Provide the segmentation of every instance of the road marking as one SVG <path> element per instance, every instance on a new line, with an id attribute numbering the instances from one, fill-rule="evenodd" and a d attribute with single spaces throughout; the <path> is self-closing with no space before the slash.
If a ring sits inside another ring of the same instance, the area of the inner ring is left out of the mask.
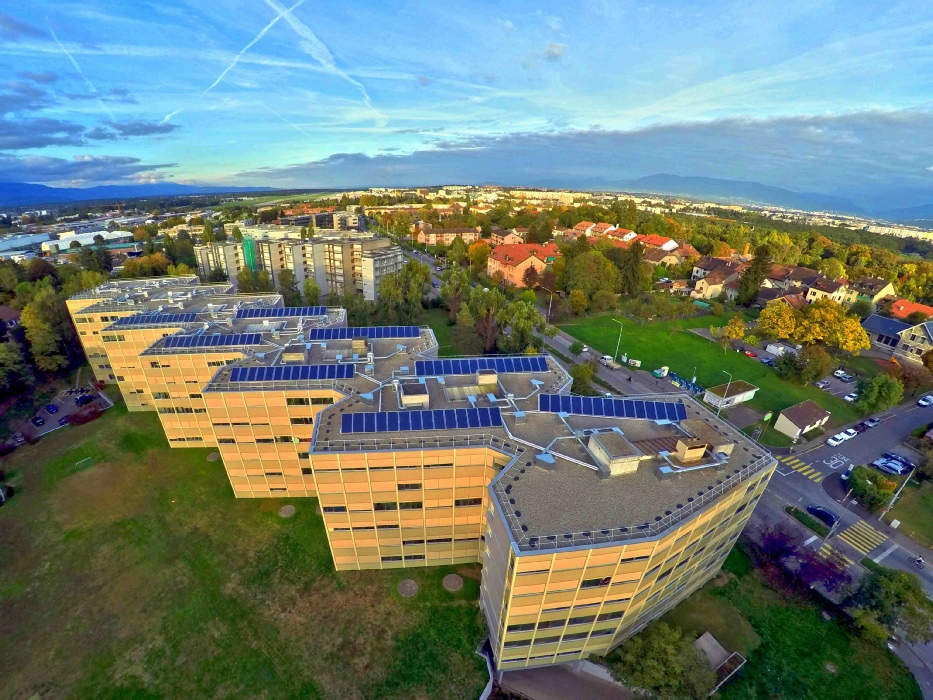
<path id="1" fill-rule="evenodd" d="M 842 564 L 847 568 L 854 564 L 851 559 L 842 554 L 841 551 L 824 542 L 818 551 L 817 554 L 823 558 L 829 560 L 836 560 L 836 562 Z"/>
<path id="2" fill-rule="evenodd" d="M 811 537 L 806 540 L 803 544 L 805 545 L 803 546 L 808 546 L 813 542 L 818 539 L 818 535 L 812 535 Z"/>
<path id="3" fill-rule="evenodd" d="M 840 540 L 845 542 L 862 554 L 866 555 L 884 543 L 888 539 L 886 535 L 876 530 L 862 520 L 860 520 L 838 535 Z"/>
<path id="4" fill-rule="evenodd" d="M 821 472 L 805 462 L 794 456 L 790 455 L 777 458 L 781 463 L 813 481 L 817 483 L 821 482 L 825 476 Z"/>
<path id="5" fill-rule="evenodd" d="M 892 544 L 889 548 L 879 555 L 873 559 L 874 562 L 879 563 L 890 554 L 894 551 L 900 547 L 896 544 Z"/>

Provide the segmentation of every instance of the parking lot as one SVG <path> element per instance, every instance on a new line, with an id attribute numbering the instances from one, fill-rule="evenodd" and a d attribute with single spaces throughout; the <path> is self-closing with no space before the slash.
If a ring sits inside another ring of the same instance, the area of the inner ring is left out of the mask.
<path id="1" fill-rule="evenodd" d="M 113 405 L 111 401 L 94 387 L 89 384 L 75 389 L 63 390 L 26 422 L 22 429 L 27 438 L 36 439 L 55 430 L 68 425 L 73 415 L 94 407 L 100 410 L 106 409 Z"/>

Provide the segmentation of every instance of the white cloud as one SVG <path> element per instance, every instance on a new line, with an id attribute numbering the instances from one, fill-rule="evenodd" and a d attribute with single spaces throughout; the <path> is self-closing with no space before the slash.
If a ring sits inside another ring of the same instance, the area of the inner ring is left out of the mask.
<path id="1" fill-rule="evenodd" d="M 507 19 L 497 18 L 496 21 L 504 28 L 508 30 L 514 30 L 515 26 L 513 22 Z"/>

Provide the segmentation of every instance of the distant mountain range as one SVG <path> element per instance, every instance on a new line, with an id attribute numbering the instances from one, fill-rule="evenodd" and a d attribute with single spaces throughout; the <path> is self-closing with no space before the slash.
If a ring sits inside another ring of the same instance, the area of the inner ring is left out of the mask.
<path id="1" fill-rule="evenodd" d="M 247 192 L 270 191 L 274 188 L 262 187 L 197 186 L 172 183 L 164 183 L 137 185 L 116 185 L 85 188 L 60 188 L 31 183 L 13 182 L 0 182 L 0 206 L 16 206 L 49 205 L 80 201 L 115 200 L 154 196 L 193 195 L 234 192 Z"/>

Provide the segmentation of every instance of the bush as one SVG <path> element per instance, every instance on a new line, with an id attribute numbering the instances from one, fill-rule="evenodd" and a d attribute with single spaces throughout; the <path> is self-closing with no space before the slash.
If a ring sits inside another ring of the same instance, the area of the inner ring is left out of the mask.
<path id="1" fill-rule="evenodd" d="M 724 307 L 722 303 L 718 302 L 714 302 L 710 308 L 710 314 L 716 317 L 721 317 L 724 312 Z"/>
<path id="2" fill-rule="evenodd" d="M 848 481 L 848 485 L 852 491 L 853 497 L 857 499 L 861 505 L 873 511 L 878 511 L 889 502 L 897 486 L 896 482 L 886 477 L 881 471 L 865 466 L 857 466 L 853 470 Z"/>

